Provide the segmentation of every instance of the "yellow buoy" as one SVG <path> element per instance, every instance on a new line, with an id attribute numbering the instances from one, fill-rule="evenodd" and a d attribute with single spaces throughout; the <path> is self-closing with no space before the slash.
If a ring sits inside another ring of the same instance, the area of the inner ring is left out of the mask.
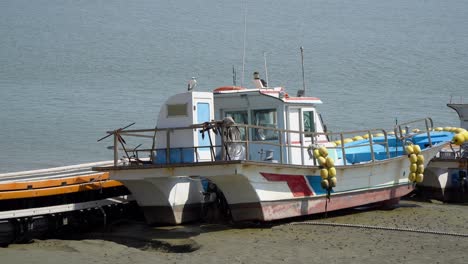
<path id="1" fill-rule="evenodd" d="M 413 145 L 414 154 L 419 154 L 421 151 L 420 147 L 418 146 L 420 145 Z"/>
<path id="2" fill-rule="evenodd" d="M 460 133 L 466 131 L 466 129 L 462 128 L 456 128 L 455 131 L 456 133 Z"/>
<path id="3" fill-rule="evenodd" d="M 417 172 L 418 166 L 416 163 L 412 163 L 410 166 L 410 171 L 413 172 Z"/>
<path id="4" fill-rule="evenodd" d="M 438 131 L 442 131 L 445 130 L 441 127 L 437 127 L 433 130 Z"/>
<path id="5" fill-rule="evenodd" d="M 352 138 L 354 140 L 352 141 L 357 141 L 365 139 L 361 136 L 356 136 Z"/>
<path id="6" fill-rule="evenodd" d="M 320 147 L 319 150 L 321 156 L 323 157 L 327 157 L 328 153 L 328 150 L 324 147 Z"/>
<path id="7" fill-rule="evenodd" d="M 414 152 L 413 145 L 407 145 L 406 147 L 405 145 L 405 150 L 408 155 L 413 154 Z"/>
<path id="8" fill-rule="evenodd" d="M 363 135 L 362 136 L 363 139 L 368 139 L 369 138 L 369 134 L 365 134 Z"/>
<path id="9" fill-rule="evenodd" d="M 382 137 L 385 135 L 382 133 L 378 133 L 373 136 L 377 137 Z"/>
<path id="10" fill-rule="evenodd" d="M 333 142 L 338 146 L 339 145 L 341 145 L 341 140 L 337 140 Z"/>
<path id="11" fill-rule="evenodd" d="M 329 168 L 334 167 L 334 161 L 331 157 L 327 157 L 326 160 L 326 166 Z"/>
<path id="12" fill-rule="evenodd" d="M 327 169 L 321 169 L 320 171 L 320 175 L 322 179 L 326 179 L 328 178 L 328 174 L 329 174 Z"/>
<path id="13" fill-rule="evenodd" d="M 314 149 L 313 151 L 314 157 L 318 158 L 319 156 L 320 158 L 320 153 L 318 149 Z"/>
<path id="14" fill-rule="evenodd" d="M 337 183 L 337 178 L 335 177 L 331 177 L 329 180 L 329 184 L 331 188 L 336 187 Z"/>
<path id="15" fill-rule="evenodd" d="M 412 130 L 412 132 L 417 133 L 421 132 L 419 131 L 421 130 L 416 128 Z"/>
<path id="16" fill-rule="evenodd" d="M 450 131 L 451 129 L 451 127 L 444 127 L 443 130 L 446 131 Z"/>
<path id="17" fill-rule="evenodd" d="M 416 163 L 418 160 L 418 158 L 416 154 L 410 154 L 410 158 L 409 156 L 410 160 L 411 163 Z"/>
<path id="18" fill-rule="evenodd" d="M 329 183 L 327 179 L 323 179 L 321 182 L 321 187 L 324 189 L 329 189 Z"/>
<path id="19" fill-rule="evenodd" d="M 319 165 L 324 166 L 326 165 L 326 159 L 324 157 L 320 156 L 318 157 Z"/>
<path id="20" fill-rule="evenodd" d="M 459 145 L 459 146 L 463 144 L 465 140 L 463 135 L 459 133 L 460 134 L 456 134 L 452 139 L 452 141 L 455 145 Z"/>
<path id="21" fill-rule="evenodd" d="M 416 179 L 416 173 L 413 172 L 409 174 L 408 179 L 409 181 L 414 182 Z"/>
<path id="22" fill-rule="evenodd" d="M 330 167 L 328 170 L 328 176 L 333 177 L 337 176 L 336 175 L 336 171 L 335 167 Z"/>
<path id="23" fill-rule="evenodd" d="M 345 143 L 349 143 L 354 141 L 350 138 L 346 138 L 342 141 Z"/>
<path id="24" fill-rule="evenodd" d="M 391 131 L 386 134 L 390 135 L 394 135 L 396 133 L 393 131 Z"/>
<path id="25" fill-rule="evenodd" d="M 463 135 L 465 142 L 468 142 L 468 131 L 461 132 L 462 136 Z"/>
<path id="26" fill-rule="evenodd" d="M 423 180 L 424 179 L 424 175 L 421 173 L 419 174 L 417 174 L 416 178 L 416 182 L 419 183 L 421 183 Z"/>
<path id="27" fill-rule="evenodd" d="M 419 165 L 424 164 L 424 156 L 420 154 L 418 154 L 417 157 L 417 164 Z"/>
<path id="28" fill-rule="evenodd" d="M 416 172 L 420 174 L 424 173 L 424 165 L 418 165 L 417 170 Z"/>

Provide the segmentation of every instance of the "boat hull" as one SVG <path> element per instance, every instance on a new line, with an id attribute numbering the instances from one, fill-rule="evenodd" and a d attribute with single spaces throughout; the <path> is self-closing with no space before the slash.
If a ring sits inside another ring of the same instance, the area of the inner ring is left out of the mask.
<path id="1" fill-rule="evenodd" d="M 408 157 L 403 156 L 386 160 L 345 166 L 336 166 L 338 184 L 331 191 L 326 210 L 327 193 L 320 185 L 320 167 L 246 161 L 236 161 L 186 164 L 154 165 L 142 167 L 115 167 L 107 168 L 112 178 L 121 182 L 130 190 L 144 212 L 149 224 L 179 224 L 200 219 L 204 202 L 202 179 L 214 183 L 222 192 L 229 207 L 233 221 L 251 220 L 266 221 L 306 215 L 382 202 L 397 202 L 400 198 L 413 190 L 413 186 L 408 180 L 410 164 Z M 422 152 L 428 162 L 443 146 L 435 146 Z"/>

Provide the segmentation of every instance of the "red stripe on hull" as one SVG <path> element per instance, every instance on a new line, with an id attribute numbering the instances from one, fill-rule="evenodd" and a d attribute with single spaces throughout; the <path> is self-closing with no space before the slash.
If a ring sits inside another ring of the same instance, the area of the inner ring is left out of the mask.
<path id="1" fill-rule="evenodd" d="M 259 173 L 269 181 L 282 181 L 287 182 L 288 185 L 294 197 L 301 197 L 314 195 L 313 191 L 311 190 L 306 181 L 303 175 L 293 175 L 281 174 L 263 173 Z"/>
<path id="2" fill-rule="evenodd" d="M 274 220 L 299 216 L 321 213 L 325 212 L 326 197 L 311 197 L 302 199 L 292 200 L 273 201 L 257 203 L 239 204 L 230 205 L 231 211 L 234 221 L 251 220 L 269 221 Z M 413 190 L 412 186 L 404 185 L 383 189 L 369 190 L 359 192 L 338 194 L 332 195 L 331 199 L 328 203 L 327 210 L 331 211 L 360 206 L 379 202 L 392 201 L 398 201 L 400 197 L 408 194 Z"/>

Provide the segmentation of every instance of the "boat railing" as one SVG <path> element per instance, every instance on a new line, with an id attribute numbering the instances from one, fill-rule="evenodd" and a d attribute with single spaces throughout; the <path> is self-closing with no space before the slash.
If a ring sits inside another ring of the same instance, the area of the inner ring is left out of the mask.
<path id="1" fill-rule="evenodd" d="M 467 102 L 467 98 L 462 95 L 451 95 L 450 97 L 449 104 L 466 104 Z"/>
<path id="2" fill-rule="evenodd" d="M 317 157 L 313 157 L 311 149 L 315 147 L 324 146 L 333 151 L 343 160 L 341 165 L 345 166 L 356 163 L 347 161 L 347 153 L 353 153 L 353 148 L 368 148 L 369 159 L 364 162 L 374 162 L 383 158 L 391 158 L 388 132 L 383 129 L 360 130 L 345 132 L 307 132 L 270 127 L 240 124 L 225 126 L 220 122 L 206 122 L 208 123 L 194 125 L 187 127 L 122 130 L 117 130 L 107 132 L 114 135 L 114 167 L 119 164 L 128 165 L 163 164 L 210 162 L 223 161 L 237 159 L 250 160 L 264 162 L 275 162 L 284 164 L 311 165 L 317 166 Z M 175 136 L 177 131 L 185 131 L 197 131 L 209 138 L 209 145 L 176 146 L 179 139 Z M 245 154 L 242 158 L 230 156 L 229 148 L 234 146 L 241 146 Z M 199 160 L 201 150 L 210 150 L 210 159 Z M 360 139 L 358 138 L 351 144 L 346 140 L 353 135 L 366 135 Z M 228 129 L 238 131 L 237 139 L 228 135 Z M 335 138 L 338 144 L 334 144 L 327 140 Z M 427 120 L 426 126 L 432 126 L 432 120 Z M 163 159 L 156 159 L 157 155 L 164 155 Z M 374 154 L 380 151 L 378 158 Z M 397 141 L 405 138 L 396 137 Z M 121 160 L 121 153 L 126 153 Z M 379 151 L 374 150 L 379 145 Z M 137 147 L 128 147 L 133 144 Z M 126 162 L 118 163 L 124 159 Z M 141 140 L 147 140 L 143 144 Z M 193 158 L 187 159 L 187 155 Z"/>
<path id="3" fill-rule="evenodd" d="M 347 151 L 356 148 L 364 148 L 368 147 L 369 149 L 370 158 L 367 162 L 374 162 L 378 160 L 375 155 L 375 146 L 378 145 L 384 147 L 385 158 L 390 158 L 390 147 L 388 137 L 388 133 L 384 129 L 379 128 L 379 129 L 360 130 L 341 132 L 337 132 L 309 133 L 317 139 L 321 134 L 331 139 L 335 138 L 336 140 L 332 143 L 326 148 L 333 149 L 342 154 L 343 165 L 345 166 L 349 163 L 346 157 Z M 314 159 L 314 164 L 318 166 L 316 159 Z M 318 146 L 321 144 L 317 144 L 314 146 Z M 379 140 L 374 140 L 378 138 Z M 349 144 L 351 142 L 355 143 Z"/>
<path id="4" fill-rule="evenodd" d="M 430 132 L 434 130 L 434 124 L 432 119 L 428 117 L 427 117 L 395 125 L 394 127 L 394 131 L 395 135 L 400 141 L 405 142 L 406 142 L 416 135 L 424 133 L 427 134 L 428 144 L 428 146 L 432 146 L 431 135 L 430 137 Z M 422 122 L 423 129 L 421 130 L 417 128 L 414 128 L 411 132 L 410 130 L 412 126 L 422 125 L 421 124 Z"/>

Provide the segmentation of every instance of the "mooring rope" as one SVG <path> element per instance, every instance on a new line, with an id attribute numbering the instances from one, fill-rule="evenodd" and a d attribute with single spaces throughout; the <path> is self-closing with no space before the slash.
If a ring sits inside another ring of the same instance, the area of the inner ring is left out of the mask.
<path id="1" fill-rule="evenodd" d="M 468 234 L 452 232 L 447 232 L 431 230 L 425 230 L 410 228 L 392 227 L 374 226 L 370 225 L 352 224 L 336 223 L 328 222 L 309 221 L 305 222 L 295 222 L 287 224 L 285 226 L 292 225 L 312 225 L 327 226 L 348 227 L 368 229 L 395 231 L 409 232 L 420 233 L 440 235 L 444 235 L 462 237 L 468 237 Z"/>

